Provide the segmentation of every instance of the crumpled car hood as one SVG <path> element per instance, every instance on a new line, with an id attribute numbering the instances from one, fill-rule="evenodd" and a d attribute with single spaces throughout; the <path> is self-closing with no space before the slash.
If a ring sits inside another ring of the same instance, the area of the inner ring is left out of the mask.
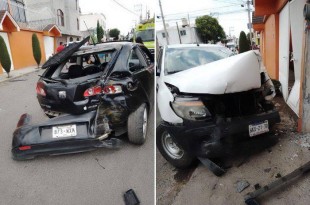
<path id="1" fill-rule="evenodd" d="M 250 51 L 220 60 L 207 64 L 199 66 L 183 71 L 173 74 L 164 76 L 164 82 L 168 83 L 177 87 L 180 92 L 188 93 L 207 94 L 219 94 L 232 93 L 246 91 L 253 89 L 259 88 L 261 87 L 260 68 L 259 56 L 253 51 Z"/>

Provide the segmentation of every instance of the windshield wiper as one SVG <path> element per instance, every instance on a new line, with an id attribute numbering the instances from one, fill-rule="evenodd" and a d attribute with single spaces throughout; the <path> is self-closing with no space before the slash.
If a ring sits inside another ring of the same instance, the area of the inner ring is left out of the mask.
<path id="1" fill-rule="evenodd" d="M 173 74 L 181 71 L 171 71 L 166 73 L 171 74 Z"/>

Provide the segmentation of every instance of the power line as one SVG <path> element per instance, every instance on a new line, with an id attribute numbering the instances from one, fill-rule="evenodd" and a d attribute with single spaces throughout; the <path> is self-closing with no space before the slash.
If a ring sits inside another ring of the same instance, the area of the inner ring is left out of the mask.
<path id="1" fill-rule="evenodd" d="M 214 1 L 228 4 L 233 5 L 241 5 L 242 3 L 241 2 L 239 3 L 225 0 L 212 0 Z"/>
<path id="2" fill-rule="evenodd" d="M 115 0 L 111 0 L 120 6 L 124 9 L 133 14 L 137 16 L 139 16 L 139 15 L 127 8 L 121 4 L 117 1 Z"/>
<path id="3" fill-rule="evenodd" d="M 219 15 L 233 14 L 236 13 L 245 12 L 248 10 L 246 9 L 239 9 L 237 10 L 226 11 L 220 12 L 212 12 L 212 14 L 216 14 L 215 13 Z M 184 16 L 187 14 L 184 13 L 183 15 L 179 17 L 167 18 L 166 17 L 166 21 L 170 21 L 181 20 L 182 17 L 185 18 Z M 195 14 L 197 15 L 192 15 L 191 14 L 190 19 L 192 19 L 196 18 L 203 15 Z M 161 21 L 157 21 L 155 22 L 159 22 Z M 211 15 L 211 13 L 208 14 Z"/>
<path id="4" fill-rule="evenodd" d="M 188 15 L 187 14 L 200 12 L 212 10 L 226 8 L 231 7 L 229 8 L 234 7 L 236 6 L 234 5 L 228 5 L 226 6 L 216 7 L 204 9 L 199 10 L 195 10 L 187 12 L 183 12 L 171 14 L 167 14 L 164 16 L 170 16 L 184 14 Z M 240 5 L 239 3 L 238 5 Z"/>

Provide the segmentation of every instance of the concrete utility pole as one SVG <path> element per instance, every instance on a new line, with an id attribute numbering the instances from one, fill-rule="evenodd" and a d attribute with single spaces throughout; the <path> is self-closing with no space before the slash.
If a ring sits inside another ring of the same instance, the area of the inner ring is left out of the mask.
<path id="1" fill-rule="evenodd" d="M 179 38 L 179 41 L 181 45 L 182 43 L 180 33 L 178 25 L 178 22 L 176 22 L 177 30 Z"/>
<path id="2" fill-rule="evenodd" d="M 251 50 L 253 49 L 252 42 L 252 29 L 251 16 L 250 5 L 251 1 L 249 0 L 247 0 L 247 4 L 248 18 L 248 23 L 249 21 L 248 25 L 250 38 L 250 42 Z"/>
<path id="3" fill-rule="evenodd" d="M 164 19 L 164 15 L 162 9 L 161 0 L 159 0 L 159 3 L 161 14 L 162 19 L 165 32 L 166 40 L 168 46 L 169 44 L 169 37 L 166 27 L 165 20 Z"/>

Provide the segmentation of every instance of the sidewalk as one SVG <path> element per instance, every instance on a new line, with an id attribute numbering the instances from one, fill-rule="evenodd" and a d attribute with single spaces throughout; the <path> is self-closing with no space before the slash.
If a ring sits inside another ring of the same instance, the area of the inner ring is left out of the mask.
<path id="1" fill-rule="evenodd" d="M 12 70 L 10 73 L 10 78 L 7 78 L 7 73 L 5 71 L 1 74 L 0 75 L 0 83 L 10 80 L 14 79 L 27 74 L 30 73 L 40 70 L 41 69 L 37 69 L 37 66 L 28 66 L 30 67 L 20 68 L 22 69 Z"/>

